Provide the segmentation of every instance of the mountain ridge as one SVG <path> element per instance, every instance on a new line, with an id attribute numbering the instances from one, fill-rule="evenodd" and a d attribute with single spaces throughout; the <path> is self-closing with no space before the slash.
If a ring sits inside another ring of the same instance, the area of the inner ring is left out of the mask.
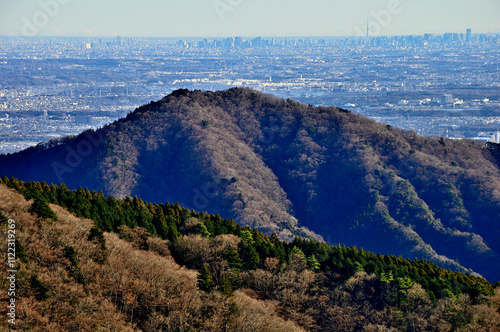
<path id="1" fill-rule="evenodd" d="M 492 280 L 500 278 L 500 250 L 498 224 L 500 217 L 500 174 L 494 148 L 486 149 L 473 141 L 456 141 L 434 137 L 420 137 L 414 133 L 387 126 L 334 107 L 315 107 L 245 89 L 237 89 L 215 92 L 179 90 L 161 100 L 141 107 L 126 117 L 100 130 L 0 158 L 0 173 L 24 179 L 58 183 L 65 182 L 70 188 L 87 187 L 120 197 L 136 195 L 150 202 L 178 201 L 189 208 L 220 214 L 270 234 L 274 232 L 286 240 L 298 235 L 361 246 L 371 251 L 432 259 L 442 266 L 460 269 L 460 265 L 470 268 Z"/>
<path id="2" fill-rule="evenodd" d="M 70 190 L 64 187 L 3 177 L 0 181 L 0 232 L 5 245 L 12 242 L 12 225 L 16 228 L 15 256 L 9 263 L 15 265 L 15 313 L 9 312 L 9 322 L 3 319 L 2 327 L 15 323 L 16 329 L 61 331 L 76 330 L 162 331 L 167 330 L 219 331 L 223 330 L 238 331 L 347 331 L 370 330 L 404 331 L 445 329 L 494 330 L 499 326 L 500 289 L 481 278 L 443 269 L 425 260 L 411 260 L 389 255 L 384 256 L 353 247 L 334 246 L 311 239 L 296 238 L 289 243 L 237 224 L 232 220 L 188 210 L 177 204 L 151 204 L 136 198 L 116 199 L 88 189 Z M 5 300 L 12 296 L 12 282 L 2 284 Z M 12 278 L 12 271 L 2 270 L 2 276 Z M 5 315 L 9 307 L 3 306 Z"/>

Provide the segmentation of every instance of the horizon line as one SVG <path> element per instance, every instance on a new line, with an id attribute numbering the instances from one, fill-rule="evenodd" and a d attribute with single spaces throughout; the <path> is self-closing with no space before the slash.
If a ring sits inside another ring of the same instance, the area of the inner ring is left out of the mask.
<path id="1" fill-rule="evenodd" d="M 202 39 L 233 38 L 237 37 L 244 38 L 276 38 L 280 39 L 289 38 L 365 38 L 395 37 L 416 36 L 434 35 L 457 34 L 467 34 L 464 32 L 447 32 L 443 33 L 430 33 L 408 34 L 378 35 L 363 36 L 355 35 L 318 35 L 310 36 L 290 35 L 285 36 L 271 35 L 237 35 L 215 36 L 142 36 L 120 35 L 105 35 L 95 36 L 73 35 L 44 35 L 28 36 L 12 34 L 0 34 L 0 38 L 24 38 L 28 39 L 45 38 L 114 38 L 118 37 L 125 38 L 134 38 L 157 39 L 177 39 L 181 38 L 186 39 Z M 500 35 L 500 31 L 499 32 L 473 33 L 471 35 Z"/>

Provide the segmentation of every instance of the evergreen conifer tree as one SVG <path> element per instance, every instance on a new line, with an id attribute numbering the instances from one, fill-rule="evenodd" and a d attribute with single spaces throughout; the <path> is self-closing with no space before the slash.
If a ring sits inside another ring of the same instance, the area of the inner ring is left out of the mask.
<path id="1" fill-rule="evenodd" d="M 210 237 L 210 233 L 207 228 L 204 222 L 203 221 L 199 221 L 201 222 L 196 226 L 196 233 L 199 234 L 203 237 L 208 238 Z"/>
<path id="2" fill-rule="evenodd" d="M 232 246 L 228 245 L 225 249 L 223 253 L 223 257 L 228 261 L 228 265 L 232 268 L 238 270 L 242 269 L 242 261 L 238 253 Z"/>
<path id="3" fill-rule="evenodd" d="M 314 272 L 319 271 L 320 267 L 320 263 L 319 262 L 316 258 L 314 254 L 312 254 L 307 260 L 308 266 L 310 270 Z"/>
<path id="4" fill-rule="evenodd" d="M 231 284 L 229 280 L 226 276 L 223 276 L 220 283 L 219 287 L 219 291 L 223 294 L 229 296 L 233 295 L 233 289 Z"/>
<path id="5" fill-rule="evenodd" d="M 203 291 L 208 292 L 212 291 L 215 287 L 212 276 L 210 272 L 207 267 L 208 266 L 203 266 L 197 278 L 197 284 L 199 289 Z"/>
<path id="6" fill-rule="evenodd" d="M 37 197 L 31 205 L 28 212 L 36 214 L 38 217 L 46 219 L 51 219 L 55 221 L 59 220 L 58 219 L 57 215 L 55 213 L 50 207 L 48 203 L 42 199 Z"/>
<path id="7" fill-rule="evenodd" d="M 243 267 L 247 270 L 256 270 L 260 263 L 260 259 L 259 255 L 257 251 L 253 245 L 249 245 L 242 241 L 239 244 L 239 248 L 240 256 L 243 262 Z"/>
<path id="8" fill-rule="evenodd" d="M 245 229 L 241 231 L 240 237 L 245 244 L 250 245 L 254 244 L 254 242 L 253 235 L 251 231 L 247 229 Z"/>
<path id="9" fill-rule="evenodd" d="M 50 289 L 40 281 L 37 275 L 33 275 L 31 278 L 31 287 L 34 291 L 36 299 L 40 301 L 47 299 L 49 296 Z"/>

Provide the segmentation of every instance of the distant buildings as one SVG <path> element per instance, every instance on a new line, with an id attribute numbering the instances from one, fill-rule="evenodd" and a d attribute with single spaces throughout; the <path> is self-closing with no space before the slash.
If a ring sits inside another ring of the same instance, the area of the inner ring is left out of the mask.
<path id="1" fill-rule="evenodd" d="M 74 123 L 78 124 L 79 125 L 92 125 L 94 121 L 93 122 L 93 117 L 89 116 L 81 116 L 77 115 L 75 116 L 74 117 Z"/>
<path id="2" fill-rule="evenodd" d="M 453 100 L 453 95 L 449 94 L 444 94 L 441 98 L 441 104 L 444 105 L 449 105 L 453 104 L 454 98 Z"/>
<path id="3" fill-rule="evenodd" d="M 182 40 L 167 38 L 123 38 L 119 36 L 106 38 L 45 38 L 29 39 L 0 37 L 0 119 L 9 114 L 9 121 L 0 121 L 0 146 L 28 138 L 30 142 L 44 141 L 50 135 L 72 134 L 117 118 L 143 104 L 160 99 L 174 90 L 181 88 L 215 91 L 237 86 L 243 86 L 313 105 L 337 105 L 371 117 L 379 121 L 426 135 L 443 135 L 448 129 L 451 137 L 475 137 L 480 132 L 495 132 L 500 129 L 500 84 L 497 67 L 500 62 L 500 34 L 472 34 L 471 28 L 461 34 L 430 34 L 410 36 L 328 37 L 278 37 L 186 38 Z M 48 109 L 48 116 L 40 116 Z M 66 114 L 72 118 L 60 118 Z"/>
<path id="4" fill-rule="evenodd" d="M 476 137 L 474 137 L 475 140 L 479 140 L 482 141 L 495 143 L 500 144 L 500 132 L 496 131 L 498 132 L 482 132 Z"/>

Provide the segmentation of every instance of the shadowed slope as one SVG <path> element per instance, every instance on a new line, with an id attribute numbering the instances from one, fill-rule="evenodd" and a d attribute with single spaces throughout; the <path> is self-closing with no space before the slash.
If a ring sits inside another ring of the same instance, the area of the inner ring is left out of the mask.
<path id="1" fill-rule="evenodd" d="M 456 141 L 433 137 L 424 138 L 333 107 L 314 107 L 262 94 L 249 89 L 233 89 L 219 92 L 209 92 L 178 90 L 160 101 L 143 106 L 127 117 L 97 132 L 62 141 L 59 146 L 32 148 L 18 154 L 0 157 L 0 172 L 26 180 L 64 182 L 71 188 L 83 186 L 117 196 L 135 195 L 152 202 L 178 201 L 186 207 L 220 214 L 269 233 L 274 231 L 287 240 L 296 234 L 322 237 L 330 243 L 355 244 L 371 251 L 429 258 L 446 267 L 461 268 L 457 261 L 492 280 L 500 278 L 500 227 L 500 175 L 494 152 L 472 141 Z"/>

